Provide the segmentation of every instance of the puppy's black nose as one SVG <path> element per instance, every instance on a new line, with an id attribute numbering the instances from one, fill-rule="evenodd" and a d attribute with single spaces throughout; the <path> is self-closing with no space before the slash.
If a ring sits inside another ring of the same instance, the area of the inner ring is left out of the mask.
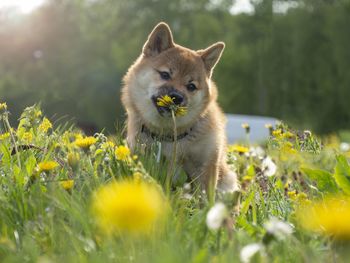
<path id="1" fill-rule="evenodd" d="M 184 97 L 180 94 L 176 92 L 172 92 L 168 94 L 173 100 L 174 104 L 179 105 L 181 105 L 184 100 Z"/>

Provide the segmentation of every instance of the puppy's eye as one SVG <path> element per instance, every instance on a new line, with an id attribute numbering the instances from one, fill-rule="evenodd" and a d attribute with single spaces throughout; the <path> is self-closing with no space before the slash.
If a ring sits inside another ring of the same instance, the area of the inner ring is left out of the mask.
<path id="1" fill-rule="evenodd" d="M 160 75 L 163 80 L 169 80 L 171 78 L 169 73 L 164 71 L 163 72 L 159 72 Z"/>
<path id="2" fill-rule="evenodd" d="M 188 91 L 192 92 L 196 90 L 198 88 L 192 83 L 191 83 L 186 86 L 186 87 Z"/>

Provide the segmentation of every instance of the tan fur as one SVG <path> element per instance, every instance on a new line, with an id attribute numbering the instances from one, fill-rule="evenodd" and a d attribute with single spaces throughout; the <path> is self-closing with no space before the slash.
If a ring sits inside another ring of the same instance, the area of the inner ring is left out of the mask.
<path id="1" fill-rule="evenodd" d="M 150 130 L 157 134 L 173 135 L 173 123 L 171 118 L 160 115 L 151 99 L 153 95 L 157 94 L 162 85 L 168 85 L 185 95 L 188 112 L 185 116 L 176 117 L 178 134 L 190 131 L 188 135 L 178 141 L 177 161 L 182 165 L 186 173 L 193 179 L 198 178 L 205 190 L 213 186 L 225 191 L 233 191 L 239 188 L 235 173 L 230 171 L 226 163 L 226 152 L 225 117 L 217 103 L 217 88 L 211 79 L 212 71 L 220 57 L 225 44 L 221 42 L 217 43 L 204 50 L 194 51 L 181 46 L 174 43 L 170 29 L 165 23 L 160 23 L 153 30 L 144 46 L 142 54 L 130 68 L 124 78 L 124 86 L 122 90 L 122 102 L 127 112 L 127 140 L 130 148 L 134 149 L 138 143 L 150 144 L 154 141 L 149 135 L 140 132 L 143 124 Z M 173 143 L 165 141 L 162 144 L 162 152 L 166 157 L 171 158 Z M 172 72 L 171 80 L 163 80 L 160 76 L 158 71 Z M 186 86 L 190 80 L 197 86 L 197 90 L 192 92 L 187 90 Z"/>

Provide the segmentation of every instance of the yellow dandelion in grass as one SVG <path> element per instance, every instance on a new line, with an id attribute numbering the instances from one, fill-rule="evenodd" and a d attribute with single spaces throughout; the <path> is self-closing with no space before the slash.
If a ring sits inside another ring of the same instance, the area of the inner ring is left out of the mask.
<path id="1" fill-rule="evenodd" d="M 92 212 L 101 230 L 108 234 L 112 234 L 125 233 L 134 235 L 135 234 L 146 234 L 158 227 L 165 215 L 168 207 L 167 202 L 163 194 L 159 188 L 153 184 L 149 184 L 140 180 L 126 180 L 122 181 L 115 181 L 99 189 L 93 197 L 92 204 Z"/>
<path id="2" fill-rule="evenodd" d="M 293 138 L 295 135 L 292 133 L 288 131 L 284 133 L 283 133 L 282 137 L 288 139 Z"/>
<path id="3" fill-rule="evenodd" d="M 59 164 L 57 162 L 53 161 L 43 161 L 45 162 L 41 162 L 38 164 L 38 168 L 39 172 L 47 172 L 52 170 L 59 166 Z"/>
<path id="4" fill-rule="evenodd" d="M 28 143 L 32 142 L 33 138 L 33 136 L 31 132 L 24 132 L 21 137 L 21 138 L 24 142 Z"/>
<path id="5" fill-rule="evenodd" d="M 4 140 L 10 137 L 10 133 L 9 132 L 5 132 L 7 133 L 0 134 L 0 141 Z"/>
<path id="6" fill-rule="evenodd" d="M 249 148 L 246 147 L 241 145 L 235 144 L 234 145 L 230 145 L 228 148 L 228 152 L 234 152 L 241 153 L 241 154 L 245 153 L 249 151 Z"/>
<path id="7" fill-rule="evenodd" d="M 183 116 L 187 114 L 187 107 L 182 106 L 175 104 L 174 99 L 168 95 L 166 95 L 159 98 L 157 98 L 157 106 L 167 108 L 174 112 L 175 116 Z"/>
<path id="8" fill-rule="evenodd" d="M 302 226 L 306 229 L 317 232 L 325 234 L 325 235 L 334 236 L 334 238 L 342 240 L 350 240 L 350 197 L 346 196 L 336 196 L 332 197 L 328 197 L 323 200 L 307 205 L 305 205 L 298 209 L 296 215 Z"/>
<path id="9" fill-rule="evenodd" d="M 293 144 L 289 142 L 284 143 L 281 147 L 281 152 L 285 154 L 295 154 L 297 153 L 296 149 L 293 148 Z"/>
<path id="10" fill-rule="evenodd" d="M 77 138 L 75 142 L 75 146 L 76 145 L 81 148 L 85 149 L 89 148 L 89 147 L 97 142 L 97 139 L 95 137 L 91 136 L 88 137 L 78 138 Z"/>
<path id="11" fill-rule="evenodd" d="M 121 145 L 116 148 L 115 153 L 117 160 L 126 161 L 129 159 L 131 153 L 129 148 L 127 146 Z"/>
<path id="12" fill-rule="evenodd" d="M 101 146 L 101 149 L 105 149 L 103 150 L 114 148 L 115 146 L 114 142 L 110 141 L 106 141 L 108 142 L 104 142 Z"/>
<path id="13" fill-rule="evenodd" d="M 272 135 L 277 138 L 280 138 L 282 135 L 282 130 L 281 129 L 277 129 L 272 131 Z"/>
<path id="14" fill-rule="evenodd" d="M 59 183 L 62 188 L 66 190 L 71 190 L 74 186 L 74 180 L 63 180 L 65 181 L 60 181 Z"/>
<path id="15" fill-rule="evenodd" d="M 45 133 L 51 128 L 52 128 L 52 124 L 46 117 L 42 120 L 41 124 L 40 124 L 38 129 L 40 130 L 38 131 L 41 131 Z"/>

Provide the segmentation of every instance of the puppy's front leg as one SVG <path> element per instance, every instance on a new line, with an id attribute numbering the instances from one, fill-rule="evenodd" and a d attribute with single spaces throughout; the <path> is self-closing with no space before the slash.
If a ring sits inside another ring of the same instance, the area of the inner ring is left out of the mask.
<path id="1" fill-rule="evenodd" d="M 134 152 L 136 147 L 137 141 L 138 136 L 139 138 L 139 133 L 141 129 L 140 124 L 141 123 L 137 121 L 136 114 L 133 112 L 129 110 L 127 113 L 128 114 L 127 121 L 127 143 L 132 152 Z"/>
<path id="2" fill-rule="evenodd" d="M 209 202 L 212 203 L 215 201 L 215 191 L 218 179 L 219 174 L 218 159 L 215 155 L 209 162 L 205 163 L 202 169 L 202 173 L 200 177 L 201 184 L 202 190 L 205 190 L 208 196 Z"/>
<path id="3" fill-rule="evenodd" d="M 215 190 L 219 174 L 218 158 L 215 153 L 210 156 L 204 156 L 207 158 L 198 158 L 198 152 L 196 155 L 192 155 L 185 159 L 183 165 L 184 169 L 186 173 L 190 178 L 192 180 L 199 182 L 202 191 L 205 191 L 208 195 L 209 200 L 213 202 L 215 195 Z"/>

